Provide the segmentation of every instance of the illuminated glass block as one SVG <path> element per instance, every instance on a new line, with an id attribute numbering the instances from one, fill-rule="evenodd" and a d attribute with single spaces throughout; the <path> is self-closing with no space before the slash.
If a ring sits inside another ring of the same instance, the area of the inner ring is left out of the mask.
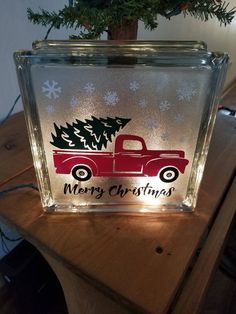
<path id="1" fill-rule="evenodd" d="M 38 182 L 43 206 L 46 211 L 82 212 L 93 211 L 148 211 L 152 212 L 169 211 L 193 211 L 196 205 L 198 191 L 203 172 L 213 126 L 217 110 L 217 103 L 221 90 L 228 62 L 228 56 L 224 54 L 207 52 L 205 44 L 194 42 L 147 42 L 137 41 L 124 43 L 104 41 L 44 41 L 35 43 L 33 51 L 19 51 L 15 53 L 15 59 Z"/>

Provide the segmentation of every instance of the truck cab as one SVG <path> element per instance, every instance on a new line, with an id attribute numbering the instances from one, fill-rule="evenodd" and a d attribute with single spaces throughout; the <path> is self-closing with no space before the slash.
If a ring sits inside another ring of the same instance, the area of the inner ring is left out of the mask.
<path id="1" fill-rule="evenodd" d="M 119 135 L 116 140 L 115 147 L 115 172 L 129 172 L 142 173 L 143 167 L 143 161 L 146 157 L 147 151 L 146 145 L 144 141 L 141 137 L 133 135 Z"/>

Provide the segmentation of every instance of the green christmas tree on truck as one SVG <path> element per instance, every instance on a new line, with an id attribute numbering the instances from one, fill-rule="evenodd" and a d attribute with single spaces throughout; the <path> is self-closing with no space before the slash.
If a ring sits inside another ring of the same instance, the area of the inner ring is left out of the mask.
<path id="1" fill-rule="evenodd" d="M 76 119 L 76 122 L 72 123 L 73 124 L 66 123 L 66 126 L 58 126 L 54 122 L 55 134 L 51 133 L 53 139 L 50 143 L 56 147 L 62 149 L 70 149 L 93 150 L 102 150 L 102 148 L 107 148 L 108 142 L 112 142 L 112 136 L 116 136 L 114 135 L 126 126 L 126 125 L 131 119 L 117 117 L 113 118 L 109 117 L 105 118 L 97 118 L 92 115 L 91 119 L 85 119 L 85 122 Z"/>

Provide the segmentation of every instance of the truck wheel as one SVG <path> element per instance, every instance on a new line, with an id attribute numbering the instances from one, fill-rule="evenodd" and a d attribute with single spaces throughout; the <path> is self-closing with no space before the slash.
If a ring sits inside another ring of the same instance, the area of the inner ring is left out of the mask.
<path id="1" fill-rule="evenodd" d="M 85 166 L 78 166 L 74 167 L 72 171 L 72 175 L 76 180 L 81 181 L 86 181 L 90 179 L 92 175 L 92 173 L 90 169 L 91 168 L 89 168 Z"/>
<path id="2" fill-rule="evenodd" d="M 174 181 L 178 178 L 179 174 L 179 172 L 176 168 L 172 167 L 167 167 L 162 170 L 161 169 L 160 175 L 160 179 L 164 182 L 169 183 Z"/>

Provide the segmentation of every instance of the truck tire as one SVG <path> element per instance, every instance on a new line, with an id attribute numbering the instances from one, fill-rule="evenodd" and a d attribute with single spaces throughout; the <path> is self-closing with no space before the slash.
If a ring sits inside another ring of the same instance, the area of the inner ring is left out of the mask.
<path id="1" fill-rule="evenodd" d="M 163 169 L 162 169 L 159 175 L 161 180 L 166 183 L 169 183 L 174 181 L 178 178 L 179 174 L 179 172 L 176 168 L 172 167 L 167 167 Z"/>
<path id="2" fill-rule="evenodd" d="M 90 179 L 92 175 L 92 173 L 89 167 L 84 166 L 80 165 L 82 166 L 75 166 L 72 171 L 72 175 L 76 180 L 81 181 L 86 181 Z"/>

